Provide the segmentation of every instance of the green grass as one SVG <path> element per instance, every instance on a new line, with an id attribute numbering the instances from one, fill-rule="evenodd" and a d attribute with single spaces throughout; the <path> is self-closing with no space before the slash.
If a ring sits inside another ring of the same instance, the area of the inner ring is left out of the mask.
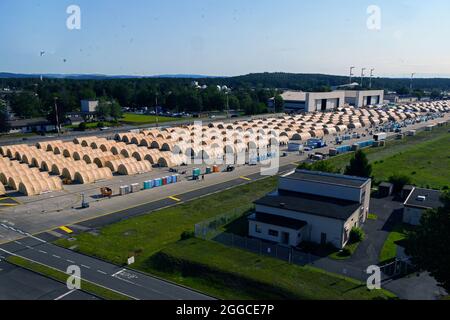
<path id="1" fill-rule="evenodd" d="M 98 127 L 98 123 L 100 122 L 87 122 L 86 125 L 86 129 L 97 129 Z M 105 127 L 112 127 L 117 126 L 117 124 L 109 122 L 102 122 Z M 73 129 L 78 129 L 79 127 L 79 125 L 68 125 L 64 127 L 66 128 Z"/>
<path id="2" fill-rule="evenodd" d="M 108 260 L 120 265 L 125 263 L 130 255 L 136 256 L 136 267 L 140 268 L 147 258 L 164 247 L 179 240 L 181 235 L 185 231 L 194 231 L 195 224 L 219 215 L 228 213 L 238 207 L 243 210 L 248 204 L 248 209 L 252 207 L 252 202 L 274 189 L 278 183 L 276 177 L 271 177 L 205 197 L 183 204 L 158 211 L 151 214 L 129 219 L 106 227 L 100 230 L 100 234 L 96 235 L 89 233 L 78 234 L 75 241 L 58 240 L 57 244 L 67 247 L 77 246 L 77 250 L 95 256 Z"/>
<path id="3" fill-rule="evenodd" d="M 129 113 L 125 113 L 122 119 L 120 119 L 120 122 L 128 124 L 149 124 L 160 123 L 171 122 L 179 120 L 182 118 L 167 117 L 152 115 L 144 115 Z"/>
<path id="4" fill-rule="evenodd" d="M 375 214 L 368 214 L 368 219 L 371 220 L 376 220 L 374 221 L 378 220 L 378 216 Z"/>
<path id="5" fill-rule="evenodd" d="M 388 237 L 385 242 L 380 253 L 379 259 L 380 263 L 384 263 L 389 262 L 395 259 L 397 255 L 397 244 L 399 241 L 404 240 L 406 236 L 406 232 L 412 228 L 412 227 L 403 224 L 399 224 L 394 226 L 393 230 L 389 233 Z"/>
<path id="6" fill-rule="evenodd" d="M 349 244 L 348 243 L 345 247 L 345 250 L 341 251 L 338 251 L 334 252 L 327 257 L 334 259 L 335 260 L 345 260 L 350 258 L 354 253 L 358 247 L 361 242 L 357 242 Z"/>
<path id="7" fill-rule="evenodd" d="M 365 149 L 367 156 L 373 167 L 373 175 L 377 182 L 386 181 L 391 176 L 395 174 L 404 174 L 411 177 L 413 184 L 422 187 L 441 189 L 446 186 L 450 187 L 450 169 L 450 135 L 447 127 L 438 128 L 431 132 L 421 132 L 413 137 L 407 137 L 403 140 L 388 141 L 385 148 L 371 148 Z M 349 153 L 326 160 L 336 168 L 343 171 L 353 156 L 353 153 Z"/>
<path id="8" fill-rule="evenodd" d="M 47 277 L 63 283 L 67 283 L 68 275 L 58 270 L 26 259 L 21 257 L 15 256 L 11 256 L 6 259 L 10 263 L 29 270 Z M 107 300 L 131 300 L 131 298 L 106 288 L 100 286 L 82 279 L 81 282 L 81 290 Z"/>
<path id="9" fill-rule="evenodd" d="M 384 290 L 369 291 L 363 283 L 352 279 L 330 273 L 308 266 L 303 267 L 268 257 L 229 247 L 213 242 L 196 239 L 190 239 L 172 244 L 147 260 L 146 271 L 156 273 L 171 280 L 206 292 L 216 297 L 224 299 L 310 299 L 314 300 L 343 299 L 357 300 L 394 298 L 395 296 Z"/>

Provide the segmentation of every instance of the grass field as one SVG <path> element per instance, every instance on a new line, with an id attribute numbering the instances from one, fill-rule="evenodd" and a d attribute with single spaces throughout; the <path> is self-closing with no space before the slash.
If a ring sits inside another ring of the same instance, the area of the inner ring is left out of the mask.
<path id="1" fill-rule="evenodd" d="M 309 266 L 303 267 L 268 257 L 258 255 L 212 242 L 196 239 L 190 239 L 172 244 L 150 258 L 147 264 L 147 271 L 157 272 L 159 276 L 167 277 L 173 281 L 202 290 L 222 299 L 314 299 L 318 300 L 337 299 L 348 299 L 357 300 L 394 298 L 388 291 L 369 291 L 364 284 L 354 280 L 326 272 Z"/>
<path id="2" fill-rule="evenodd" d="M 382 148 L 370 148 L 365 150 L 369 160 L 373 166 L 373 174 L 377 182 L 384 181 L 394 174 L 404 174 L 410 176 L 414 184 L 421 187 L 427 187 L 441 189 L 446 186 L 450 187 L 450 134 L 447 132 L 449 127 L 441 127 L 432 132 L 420 132 L 417 136 L 411 137 L 407 137 L 403 140 L 388 141 L 386 147 Z M 349 162 L 354 153 L 349 153 L 344 155 L 332 158 L 327 161 L 337 168 L 343 170 Z"/>
<path id="3" fill-rule="evenodd" d="M 400 224 L 395 226 L 388 236 L 386 240 L 380 253 L 379 259 L 380 263 L 385 263 L 390 261 L 394 259 L 397 255 L 397 242 L 405 239 L 407 231 L 411 229 L 412 227 L 407 226 L 403 224 Z"/>
<path id="4" fill-rule="evenodd" d="M 50 278 L 65 284 L 67 280 L 68 275 L 63 272 L 35 262 L 16 256 L 11 256 L 6 260 L 10 263 Z M 87 281 L 81 279 L 81 289 L 86 292 L 107 300 L 130 300 L 130 298 L 121 294 Z"/>
<path id="5" fill-rule="evenodd" d="M 227 213 L 237 207 L 245 210 L 244 205 L 248 205 L 248 208 L 252 207 L 252 202 L 274 189 L 277 183 L 277 179 L 272 177 L 249 184 L 228 190 L 183 204 L 155 212 L 151 214 L 123 221 L 101 229 L 99 235 L 94 235 L 90 233 L 84 233 L 76 236 L 76 241 L 59 240 L 58 244 L 69 247 L 76 245 L 80 251 L 109 260 L 117 264 L 124 264 L 131 253 L 136 256 L 136 267 L 140 268 L 147 258 L 164 247 L 179 240 L 182 233 L 186 231 L 194 231 L 195 224 L 219 215 Z"/>
<path id="6" fill-rule="evenodd" d="M 183 204 L 158 211 L 148 215 L 130 219 L 101 229 L 99 234 L 85 233 L 76 236 L 76 241 L 58 240 L 57 244 L 68 247 L 77 246 L 75 250 L 111 261 L 117 264 L 124 264 L 129 255 L 136 255 L 135 268 L 202 291 L 219 298 L 228 299 L 367 299 L 392 297 L 384 291 L 370 292 L 361 283 L 312 268 L 293 265 L 278 260 L 223 246 L 213 242 L 196 239 L 180 240 L 181 234 L 185 231 L 193 231 L 194 225 L 212 217 L 227 213 L 237 207 L 245 211 L 244 204 L 248 204 L 249 209 L 252 205 L 252 201 L 273 190 L 277 182 L 277 178 L 268 178 L 253 183 L 228 190 Z"/>
<path id="7" fill-rule="evenodd" d="M 144 115 L 129 113 L 125 113 L 122 119 L 120 119 L 120 122 L 127 124 L 134 124 L 138 125 L 141 124 L 147 124 L 162 123 L 171 122 L 179 120 L 182 118 L 167 117 L 151 115 Z"/>

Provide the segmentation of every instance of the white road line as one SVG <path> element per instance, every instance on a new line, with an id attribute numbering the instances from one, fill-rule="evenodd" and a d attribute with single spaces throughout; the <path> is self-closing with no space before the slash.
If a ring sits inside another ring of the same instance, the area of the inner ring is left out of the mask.
<path id="1" fill-rule="evenodd" d="M 67 296 L 76 291 L 76 289 L 72 289 L 74 290 L 69 291 L 62 295 L 54 299 L 55 300 L 59 300 Z"/>
<path id="2" fill-rule="evenodd" d="M 90 269 L 91 267 L 81 264 L 81 267 L 83 267 L 87 269 Z"/>
<path id="3" fill-rule="evenodd" d="M 52 255 L 54 258 L 61 259 L 61 257 L 57 255 L 52 254 L 54 255 Z"/>
<path id="4" fill-rule="evenodd" d="M 26 248 L 30 250 L 34 250 L 34 248 L 30 246 L 27 245 Z"/>
<path id="5" fill-rule="evenodd" d="M 42 250 L 38 250 L 39 252 L 43 254 L 47 254 L 47 252 Z"/>
<path id="6" fill-rule="evenodd" d="M 123 269 L 113 274 L 112 277 L 115 277 L 121 273 L 127 270 L 125 269 Z"/>
<path id="7" fill-rule="evenodd" d="M 75 262 L 71 260 L 67 259 L 65 260 L 68 262 L 74 264 Z"/>
<path id="8" fill-rule="evenodd" d="M 107 273 L 101 270 L 97 270 L 97 272 L 102 274 L 106 275 Z"/>
<path id="9" fill-rule="evenodd" d="M 16 244 L 23 245 L 20 241 L 14 241 Z"/>

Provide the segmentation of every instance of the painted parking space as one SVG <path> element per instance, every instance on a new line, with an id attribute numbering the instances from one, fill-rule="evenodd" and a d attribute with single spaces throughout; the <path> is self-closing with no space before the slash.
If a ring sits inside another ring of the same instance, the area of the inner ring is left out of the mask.
<path id="1" fill-rule="evenodd" d="M 20 205 L 20 202 L 14 198 L 10 197 L 0 197 L 0 207 L 7 207 Z"/>

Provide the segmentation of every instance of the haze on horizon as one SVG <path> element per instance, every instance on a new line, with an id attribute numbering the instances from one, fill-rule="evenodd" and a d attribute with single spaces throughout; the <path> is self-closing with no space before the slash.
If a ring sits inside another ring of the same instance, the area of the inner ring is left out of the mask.
<path id="1" fill-rule="evenodd" d="M 259 72 L 319 73 L 348 75 L 349 66 L 356 66 L 355 74 L 359 75 L 361 67 L 376 68 L 375 76 L 408 77 L 413 72 L 419 77 L 450 77 L 450 44 L 447 40 L 450 24 L 447 14 L 450 10 L 450 2 L 443 0 L 399 0 L 343 1 L 325 0 L 312 1 L 294 0 L 140 0 L 126 1 L 51 0 L 31 1 L 1 0 L 0 5 L 0 72 L 34 73 L 136 75 L 181 74 L 223 75 L 228 76 Z M 81 30 L 70 30 L 66 27 L 67 7 L 75 4 L 81 8 Z M 381 8 L 381 30 L 371 30 L 366 26 L 369 15 L 366 10 L 371 4 Z"/>

